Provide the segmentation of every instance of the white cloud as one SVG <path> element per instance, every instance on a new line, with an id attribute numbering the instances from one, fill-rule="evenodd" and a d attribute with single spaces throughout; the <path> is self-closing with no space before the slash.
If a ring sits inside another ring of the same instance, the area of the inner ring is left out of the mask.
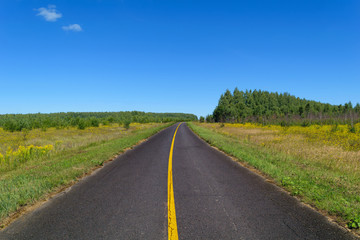
<path id="1" fill-rule="evenodd" d="M 49 5 L 48 8 L 46 8 L 42 7 L 35 10 L 39 12 L 37 15 L 40 16 L 44 17 L 46 21 L 48 21 L 53 22 L 57 20 L 57 19 L 62 17 L 62 14 L 58 12 L 57 13 L 56 6 L 54 5 Z"/>
<path id="2" fill-rule="evenodd" d="M 66 31 L 73 31 L 78 32 L 82 31 L 82 29 L 80 25 L 78 24 L 71 24 L 67 26 L 63 26 L 62 29 Z"/>

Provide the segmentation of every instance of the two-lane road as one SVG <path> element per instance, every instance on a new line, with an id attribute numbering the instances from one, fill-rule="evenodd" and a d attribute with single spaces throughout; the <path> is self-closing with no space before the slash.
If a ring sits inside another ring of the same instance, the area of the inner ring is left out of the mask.
<path id="1" fill-rule="evenodd" d="M 0 239 L 168 239 L 168 214 L 170 213 L 168 189 L 172 187 L 174 195 L 174 208 L 176 212 L 176 226 L 179 239 L 356 239 L 353 235 L 331 223 L 323 216 L 299 203 L 298 201 L 276 187 L 209 146 L 195 135 L 186 125 L 182 124 L 174 137 L 177 124 L 152 137 L 147 141 L 122 155 L 99 171 L 75 185 L 68 191 L 61 194 L 38 209 L 20 218 L 0 233 Z M 171 160 L 170 156 L 172 142 L 174 143 Z M 169 171 L 169 160 L 173 161 Z"/>

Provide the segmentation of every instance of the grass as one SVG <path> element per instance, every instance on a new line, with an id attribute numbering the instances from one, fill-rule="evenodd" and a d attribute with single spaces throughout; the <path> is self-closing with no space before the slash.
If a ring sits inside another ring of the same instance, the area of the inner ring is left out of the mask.
<path id="1" fill-rule="evenodd" d="M 52 145 L 56 145 L 60 150 L 85 145 L 95 141 L 109 140 L 115 138 L 125 136 L 136 130 L 153 127 L 159 125 L 156 123 L 142 124 L 136 123 L 132 123 L 129 131 L 120 125 L 119 124 L 103 125 L 99 127 L 90 127 L 80 131 L 77 127 L 69 127 L 61 129 L 51 128 L 45 129 L 47 130 L 35 129 L 30 131 L 26 130 L 19 132 L 12 132 L 6 131 L 0 128 L 0 153 L 4 154 L 9 147 L 15 150 L 21 145 L 26 146 L 33 145 L 37 146 Z"/>
<path id="2" fill-rule="evenodd" d="M 117 124 L 107 125 L 103 125 L 99 127 L 92 127 L 82 130 L 75 127 L 70 127 L 63 129 L 50 128 L 45 131 L 38 129 L 30 131 L 25 130 L 21 132 L 13 132 L 5 131 L 0 128 L 0 173 L 5 171 L 5 172 L 13 169 L 24 162 L 34 158 L 39 158 L 41 155 L 49 157 L 48 156 L 61 151 L 88 145 L 93 142 L 106 141 L 117 138 L 124 137 L 138 130 L 157 126 L 158 124 L 154 123 L 150 124 L 144 124 L 134 123 L 130 125 L 122 127 Z"/>
<path id="3" fill-rule="evenodd" d="M 287 127 L 273 126 L 265 127 L 252 124 L 207 124 L 189 123 L 190 127 L 203 139 L 227 153 L 248 164 L 274 179 L 277 184 L 285 188 L 293 195 L 300 197 L 303 201 L 329 213 L 340 221 L 348 222 L 348 228 L 358 228 L 360 213 L 360 151 L 348 147 L 347 140 L 356 139 L 358 134 L 351 135 L 345 130 L 339 133 L 334 130 L 334 126 L 314 127 Z M 345 127 L 339 125 L 340 129 Z M 342 134 L 342 138 L 337 137 Z"/>
<path id="4" fill-rule="evenodd" d="M 62 144 L 49 154 L 29 159 L 17 165 L 16 168 L 3 168 L 0 172 L 0 221 L 4 220 L 10 213 L 14 212 L 22 206 L 34 203 L 60 187 L 65 186 L 76 180 L 80 177 L 89 172 L 95 167 L 101 165 L 106 161 L 110 159 L 124 150 L 147 138 L 171 124 L 133 124 L 128 131 L 118 126 L 106 126 L 93 130 L 89 129 L 83 130 L 78 130 L 74 128 L 66 129 L 51 129 L 45 132 L 41 132 L 34 130 L 29 135 L 28 139 L 18 140 L 21 144 L 30 143 L 54 144 L 61 139 Z M 9 134 L 6 136 L 16 141 L 16 137 L 10 134 L 20 134 L 1 132 L 2 136 Z M 13 147 L 15 142 L 10 142 Z"/>

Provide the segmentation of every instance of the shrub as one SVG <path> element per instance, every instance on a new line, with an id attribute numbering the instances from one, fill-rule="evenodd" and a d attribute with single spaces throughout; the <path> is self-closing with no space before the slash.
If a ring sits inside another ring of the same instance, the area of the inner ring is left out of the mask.
<path id="1" fill-rule="evenodd" d="M 4 124 L 3 126 L 4 130 L 6 130 L 12 132 L 16 131 L 16 125 L 15 121 L 11 120 L 7 120 Z"/>
<path id="2" fill-rule="evenodd" d="M 84 119 L 79 119 L 78 124 L 77 125 L 78 129 L 83 130 L 86 128 L 86 123 Z"/>
<path id="3" fill-rule="evenodd" d="M 213 116 L 211 115 L 207 115 L 206 118 L 206 122 L 209 123 L 214 122 Z"/>
<path id="4" fill-rule="evenodd" d="M 338 123 L 335 124 L 335 125 L 331 127 L 331 132 L 333 133 L 337 132 L 339 127 L 338 128 Z"/>
<path id="5" fill-rule="evenodd" d="M 350 229 L 359 229 L 360 227 L 360 217 L 353 219 L 347 224 Z"/>
<path id="6" fill-rule="evenodd" d="M 127 120 L 123 123 L 124 128 L 128 130 L 130 127 L 131 121 Z"/>
<path id="7" fill-rule="evenodd" d="M 99 127 L 100 122 L 99 121 L 98 119 L 93 117 L 93 118 L 90 119 L 90 125 L 93 127 Z"/>
<path id="8" fill-rule="evenodd" d="M 303 127 L 308 127 L 312 124 L 308 121 L 306 120 L 302 122 L 301 125 Z"/>
<path id="9" fill-rule="evenodd" d="M 350 125 L 348 127 L 350 133 L 356 133 L 356 130 L 354 126 Z"/>

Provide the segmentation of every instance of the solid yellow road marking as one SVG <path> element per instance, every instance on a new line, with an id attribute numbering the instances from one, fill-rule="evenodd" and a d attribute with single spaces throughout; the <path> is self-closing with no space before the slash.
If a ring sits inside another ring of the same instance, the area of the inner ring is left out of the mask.
<path id="1" fill-rule="evenodd" d="M 175 207 L 174 193 L 173 186 L 172 165 L 173 150 L 174 146 L 175 138 L 178 129 L 182 123 L 180 123 L 177 127 L 173 137 L 169 156 L 168 175 L 168 239 L 171 240 L 178 240 L 178 234 L 176 218 Z"/>

